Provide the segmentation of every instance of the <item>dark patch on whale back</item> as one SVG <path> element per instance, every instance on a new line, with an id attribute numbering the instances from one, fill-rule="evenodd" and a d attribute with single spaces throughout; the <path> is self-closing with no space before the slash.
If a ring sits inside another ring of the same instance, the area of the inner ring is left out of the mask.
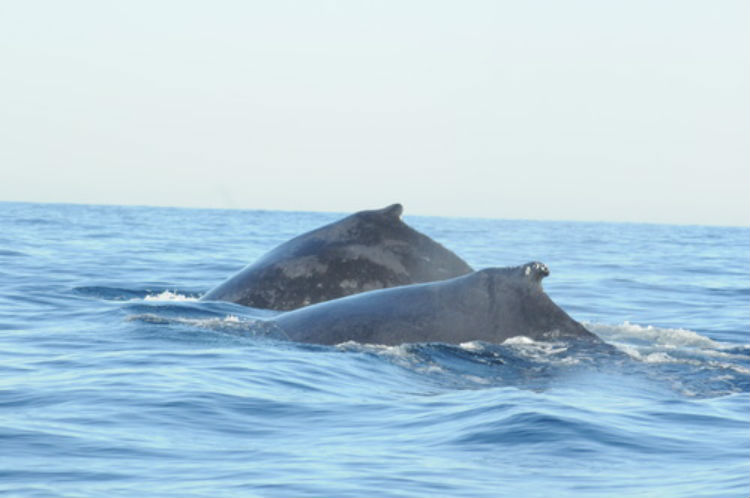
<path id="1" fill-rule="evenodd" d="M 404 278 L 391 272 L 385 272 L 382 267 L 373 264 L 366 260 L 349 260 L 338 263 L 325 272 L 313 272 L 290 279 L 279 266 L 272 266 L 265 269 L 253 278 L 254 285 L 236 302 L 258 308 L 285 310 L 290 310 L 331 299 L 365 291 L 408 284 Z M 358 275 L 358 280 L 353 279 L 353 275 Z M 278 282 L 285 282 L 280 286 Z"/>

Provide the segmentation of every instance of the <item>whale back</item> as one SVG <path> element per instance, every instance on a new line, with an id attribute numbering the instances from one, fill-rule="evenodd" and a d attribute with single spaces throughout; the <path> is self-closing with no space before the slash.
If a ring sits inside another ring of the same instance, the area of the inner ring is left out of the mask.
<path id="1" fill-rule="evenodd" d="M 574 338 L 598 339 L 555 304 L 542 289 L 541 281 L 549 272 L 546 266 L 540 263 L 530 263 L 519 267 L 505 268 L 490 268 L 444 281 L 412 285 L 380 290 L 334 300 L 282 314 L 273 321 L 291 340 L 322 344 L 336 344 L 348 341 L 389 345 L 418 342 L 439 342 L 456 344 L 472 341 L 500 343 L 511 337 L 524 336 L 537 340 L 576 337 Z"/>
<path id="2" fill-rule="evenodd" d="M 202 299 L 229 301 L 252 307 L 279 310 L 290 310 L 309 305 L 371 290 L 446 279 L 472 272 L 470 266 L 452 252 L 430 238 L 401 221 L 402 207 L 399 203 L 382 209 L 358 212 L 338 221 L 293 238 L 272 250 L 206 294 Z"/>

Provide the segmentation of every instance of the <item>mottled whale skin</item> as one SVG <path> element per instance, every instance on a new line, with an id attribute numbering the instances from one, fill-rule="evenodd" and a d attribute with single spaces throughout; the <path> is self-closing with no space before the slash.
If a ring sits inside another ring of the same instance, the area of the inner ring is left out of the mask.
<path id="1" fill-rule="evenodd" d="M 371 290 L 446 279 L 470 273 L 471 267 L 451 251 L 404 223 L 400 218 L 403 207 L 399 204 L 394 204 L 382 209 L 358 212 L 343 219 L 299 236 L 280 245 L 204 295 L 201 299 L 227 301 L 257 308 L 277 310 L 292 310 L 305 306 Z"/>
<path id="2" fill-rule="evenodd" d="M 599 338 L 587 330 L 552 301 L 542 288 L 541 280 L 550 273 L 547 266 L 537 261 L 519 267 L 505 268 L 490 268 L 444 281 L 411 285 L 374 291 L 329 301 L 282 314 L 273 320 L 283 336 L 293 341 L 332 345 L 350 341 L 366 344 L 396 345 L 404 343 L 436 342 L 457 344 L 472 341 L 500 343 L 511 337 L 525 336 L 534 340 L 583 339 L 600 342 Z"/>

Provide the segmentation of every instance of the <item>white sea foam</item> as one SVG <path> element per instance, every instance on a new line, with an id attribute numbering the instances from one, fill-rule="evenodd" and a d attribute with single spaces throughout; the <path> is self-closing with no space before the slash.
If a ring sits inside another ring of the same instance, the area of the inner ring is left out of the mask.
<path id="1" fill-rule="evenodd" d="M 228 327 L 233 328 L 246 328 L 254 325 L 258 322 L 255 320 L 250 320 L 246 321 L 240 320 L 236 315 L 228 315 L 223 317 L 205 318 L 176 318 L 177 323 L 182 323 L 200 327 L 213 328 L 224 328 Z"/>
<path id="2" fill-rule="evenodd" d="M 378 344 L 364 344 L 353 340 L 349 340 L 338 344 L 335 347 L 341 350 L 348 351 L 364 351 L 374 353 L 401 354 L 406 354 L 405 347 L 402 345 L 397 345 L 393 346 Z"/>
<path id="3" fill-rule="evenodd" d="M 463 375 L 463 378 L 473 383 L 483 385 L 488 385 L 492 383 L 491 379 L 481 377 L 473 375 Z"/>
<path id="4" fill-rule="evenodd" d="M 568 350 L 568 346 L 564 342 L 544 341 L 536 341 L 526 336 L 515 336 L 505 340 L 501 345 L 510 347 L 518 354 L 536 362 L 560 362 L 568 364 L 577 364 L 581 359 L 577 357 L 562 357 L 558 356 Z"/>
<path id="5" fill-rule="evenodd" d="M 676 358 L 665 351 L 654 351 L 653 348 L 639 348 L 635 346 L 620 344 L 616 344 L 617 348 L 633 358 L 646 363 L 683 363 L 698 366 L 703 363 L 700 360 L 694 359 Z"/>
<path id="6" fill-rule="evenodd" d="M 508 345 L 522 345 L 539 344 L 531 338 L 525 336 L 516 336 L 507 339 L 501 344 Z"/>
<path id="7" fill-rule="evenodd" d="M 684 329 L 673 329 L 639 325 L 625 322 L 620 325 L 612 325 L 585 323 L 587 328 L 632 358 L 644 363 L 659 364 L 666 364 L 670 363 L 690 365 L 694 367 L 733 371 L 743 375 L 750 375 L 750 370 L 747 366 L 747 356 L 736 351 L 747 350 L 750 346 L 724 343 L 715 341 L 696 332 Z"/>
<path id="8" fill-rule="evenodd" d="M 743 357 L 739 355 L 726 355 L 726 361 L 720 361 L 709 358 L 713 355 L 708 351 L 701 351 L 699 356 L 691 357 L 685 357 L 679 356 L 677 350 L 655 350 L 658 348 L 642 348 L 621 344 L 616 344 L 616 347 L 631 357 L 644 363 L 661 364 L 665 364 L 669 363 L 690 365 L 696 367 L 728 371 L 733 371 L 743 375 L 750 375 L 750 368 L 742 364 L 735 363 L 738 360 L 745 362 Z"/>
<path id="9" fill-rule="evenodd" d="M 148 301 L 156 301 L 191 302 L 198 301 L 198 297 L 192 297 L 181 294 L 167 290 L 157 294 L 151 294 L 144 297 L 143 300 Z"/>
<path id="10" fill-rule="evenodd" d="M 721 349 L 721 344 L 697 333 L 686 329 L 675 329 L 655 327 L 650 325 L 646 326 L 636 325 L 627 321 L 620 325 L 611 325 L 592 323 L 584 323 L 587 328 L 608 342 L 622 342 L 629 343 L 635 341 L 641 343 L 645 342 L 652 345 L 659 345 L 669 347 L 683 347 L 706 349 Z"/>
<path id="11" fill-rule="evenodd" d="M 486 348 L 485 347 L 481 342 L 477 341 L 468 341 L 470 342 L 465 342 L 458 345 L 464 350 L 477 352 L 478 351 L 482 351 Z"/>
<path id="12" fill-rule="evenodd" d="M 372 353 L 388 359 L 395 364 L 413 371 L 424 373 L 438 373 L 445 372 L 443 368 L 433 362 L 426 362 L 412 351 L 410 344 L 392 345 L 364 344 L 353 341 L 347 341 L 336 345 L 336 348 L 343 351 L 356 351 Z"/>
<path id="13" fill-rule="evenodd" d="M 133 315 L 126 319 L 132 321 L 137 320 L 151 323 L 166 324 L 172 323 L 189 325 L 196 327 L 212 329 L 219 328 L 249 328 L 258 323 L 258 320 L 240 320 L 236 315 L 228 315 L 224 317 L 200 318 L 172 317 L 165 317 L 150 313 Z"/>

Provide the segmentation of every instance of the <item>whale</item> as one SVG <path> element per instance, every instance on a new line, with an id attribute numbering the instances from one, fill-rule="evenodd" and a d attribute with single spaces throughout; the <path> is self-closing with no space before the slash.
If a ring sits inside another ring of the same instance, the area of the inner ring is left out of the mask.
<path id="1" fill-rule="evenodd" d="M 328 301 L 280 314 L 271 321 L 282 337 L 297 342 L 327 345 L 334 345 L 352 341 L 363 344 L 398 345 L 405 343 L 429 343 L 434 342 L 456 344 L 477 341 L 499 344 L 512 337 L 523 336 L 536 341 L 549 341 L 575 339 L 602 343 L 598 337 L 568 315 L 544 292 L 541 282 L 550 272 L 548 267 L 540 262 L 531 262 L 520 266 L 505 268 L 489 268 L 443 281 L 409 285 L 372 291 Z"/>
<path id="2" fill-rule="evenodd" d="M 256 308 L 285 311 L 368 291 L 405 285 L 443 280 L 471 273 L 472 269 L 466 262 L 442 245 L 404 223 L 401 219 L 403 208 L 401 204 L 393 204 L 384 208 L 357 212 L 340 220 L 300 235 L 276 247 L 202 296 L 202 300 L 227 301 Z"/>

